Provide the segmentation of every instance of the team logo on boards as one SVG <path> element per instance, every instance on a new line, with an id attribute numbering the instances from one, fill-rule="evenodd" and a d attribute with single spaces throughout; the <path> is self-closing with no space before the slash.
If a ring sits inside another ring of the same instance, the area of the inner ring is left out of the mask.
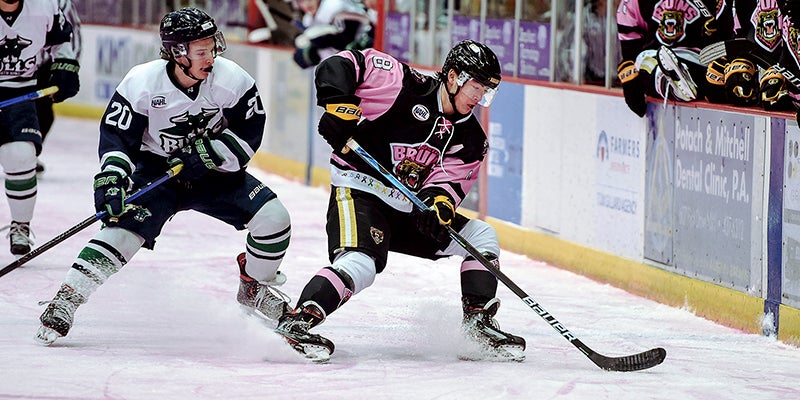
<path id="1" fill-rule="evenodd" d="M 412 107 L 412 115 L 417 119 L 421 121 L 425 121 L 429 119 L 430 115 L 430 110 L 429 112 L 428 108 L 423 105 L 419 104 L 416 105 Z"/>
<path id="2" fill-rule="evenodd" d="M 596 156 L 601 162 L 607 160 L 609 155 L 608 148 L 608 139 L 607 135 L 605 131 L 601 131 L 598 140 L 596 148 Z"/>

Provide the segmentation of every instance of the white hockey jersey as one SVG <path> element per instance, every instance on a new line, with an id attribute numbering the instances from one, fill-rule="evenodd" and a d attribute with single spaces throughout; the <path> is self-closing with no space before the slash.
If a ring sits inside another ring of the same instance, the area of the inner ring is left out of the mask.
<path id="1" fill-rule="evenodd" d="M 79 61 L 82 44 L 82 41 L 80 31 L 81 22 L 78 13 L 71 0 L 57 0 L 58 6 L 66 19 L 72 25 L 72 34 L 71 39 L 68 45 L 70 47 L 75 59 Z M 42 58 L 44 63 L 56 58 L 54 52 L 58 49 L 48 48 L 44 48 Z"/>
<path id="2" fill-rule="evenodd" d="M 333 45 L 319 48 L 320 59 L 324 59 L 344 49 L 346 44 L 358 40 L 361 36 L 369 35 L 372 28 L 371 21 L 366 8 L 360 0 L 321 0 L 316 13 L 303 15 L 302 23 L 306 28 L 302 34 L 295 39 L 295 45 L 300 48 L 305 47 L 310 43 L 320 40 Z M 353 24 L 358 27 L 352 31 L 346 29 L 346 24 Z M 326 35 L 330 38 L 322 38 Z"/>
<path id="3" fill-rule="evenodd" d="M 191 139 L 205 135 L 210 136 L 214 150 L 225 160 L 218 170 L 222 172 L 235 172 L 245 167 L 262 141 L 266 117 L 254 80 L 247 72 L 234 62 L 218 56 L 207 79 L 187 89 L 181 89 L 168 72 L 172 65 L 165 60 L 156 60 L 133 67 L 119 84 L 101 120 L 99 153 L 103 167 L 113 166 L 129 174 L 136 169 L 138 163 L 150 160 L 166 160 L 168 156 L 186 146 Z M 143 152 L 161 157 L 140 157 Z"/>
<path id="4" fill-rule="evenodd" d="M 10 22 L 5 18 L 0 18 L 0 84 L 1 98 L 8 98 L 30 92 L 36 83 L 35 74 L 42 62 L 43 50 L 49 48 L 54 58 L 63 58 L 77 60 L 75 51 L 70 44 L 72 28 L 71 24 L 65 18 L 56 0 L 27 0 L 21 3 L 21 9 L 18 15 Z"/>

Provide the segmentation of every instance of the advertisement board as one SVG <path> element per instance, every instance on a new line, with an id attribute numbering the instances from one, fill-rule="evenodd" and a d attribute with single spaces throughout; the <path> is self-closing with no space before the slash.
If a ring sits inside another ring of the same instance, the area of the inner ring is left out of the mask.
<path id="1" fill-rule="evenodd" d="M 763 177 L 754 181 L 754 174 L 760 173 L 753 166 L 763 164 L 754 160 L 756 144 L 763 141 L 765 120 L 752 115 L 686 107 L 649 110 L 653 114 L 648 157 L 645 257 L 672 266 L 684 274 L 702 277 L 711 282 L 743 290 L 760 290 L 759 283 L 761 235 L 752 223 L 760 213 L 760 196 L 754 194 L 763 191 Z"/>

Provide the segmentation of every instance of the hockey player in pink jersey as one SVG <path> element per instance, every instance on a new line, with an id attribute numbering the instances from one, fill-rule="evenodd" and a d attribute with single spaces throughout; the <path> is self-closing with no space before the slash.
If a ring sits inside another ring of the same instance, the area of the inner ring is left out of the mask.
<path id="1" fill-rule="evenodd" d="M 487 135 L 472 112 L 477 105 L 488 107 L 495 95 L 501 79 L 500 66 L 495 54 L 485 45 L 468 39 L 455 45 L 446 58 L 441 72 L 434 77 L 424 75 L 389 55 L 375 50 L 345 51 L 322 61 L 316 70 L 317 103 L 326 110 L 319 122 L 318 132 L 334 148 L 330 158 L 332 186 L 327 218 L 328 249 L 331 265 L 320 270 L 305 286 L 294 310 L 281 319 L 277 329 L 295 349 L 317 362 L 327 361 L 334 349 L 332 341 L 308 330 L 321 323 L 353 296 L 370 286 L 386 266 L 389 251 L 431 259 L 453 256 L 464 257 L 460 270 L 464 332 L 483 347 L 480 357 L 520 361 L 524 359 L 525 339 L 501 330 L 494 318 L 500 303 L 496 297 L 497 279 L 448 236 L 444 225 L 449 225 L 493 262 L 498 262 L 500 251 L 496 231 L 487 222 L 462 216 L 456 210 L 476 181 L 488 149 Z M 423 212 L 414 211 L 411 202 L 353 152 L 342 151 L 351 136 L 430 207 Z"/>

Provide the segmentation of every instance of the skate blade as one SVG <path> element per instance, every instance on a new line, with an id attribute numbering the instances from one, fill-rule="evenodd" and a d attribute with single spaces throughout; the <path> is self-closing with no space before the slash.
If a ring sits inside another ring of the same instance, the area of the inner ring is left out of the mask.
<path id="1" fill-rule="evenodd" d="M 462 353 L 458 355 L 458 359 L 465 361 L 485 361 L 508 362 L 521 362 L 525 360 L 524 348 L 520 346 L 508 345 L 507 345 L 489 349 L 484 349 L 479 351 Z"/>
<path id="2" fill-rule="evenodd" d="M 39 329 L 33 339 L 38 343 L 42 345 L 48 346 L 54 342 L 59 338 L 63 336 L 59 334 L 59 333 L 52 329 L 48 327 L 42 325 Z"/>
<path id="3" fill-rule="evenodd" d="M 330 359 L 331 353 L 329 348 L 323 346 L 310 344 L 301 344 L 293 341 L 287 338 L 285 338 L 292 348 L 308 360 L 314 363 L 327 363 Z"/>
<path id="4" fill-rule="evenodd" d="M 659 50 L 657 54 L 659 59 L 659 63 L 662 67 L 662 71 L 673 81 L 674 87 L 682 93 L 682 97 L 688 100 L 688 101 L 695 100 L 697 96 L 696 94 L 697 90 L 695 86 L 689 81 L 689 77 L 684 75 L 681 69 L 680 61 L 672 54 L 665 50 Z"/>

